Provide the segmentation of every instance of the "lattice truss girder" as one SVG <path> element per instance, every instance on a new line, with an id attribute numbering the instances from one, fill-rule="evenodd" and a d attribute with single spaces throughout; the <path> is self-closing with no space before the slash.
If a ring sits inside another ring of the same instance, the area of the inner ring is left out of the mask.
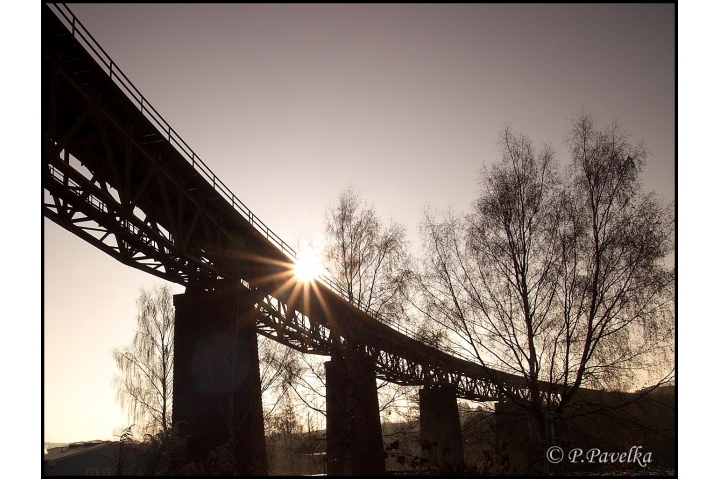
<path id="1" fill-rule="evenodd" d="M 177 255 L 172 239 L 166 230 L 149 218 L 138 208 L 134 208 L 133 215 L 129 215 L 113 201 L 108 201 L 107 197 L 114 194 L 106 183 L 100 184 L 86 178 L 73 168 L 72 163 L 78 160 L 62 151 L 66 164 L 50 162 L 45 165 L 44 175 L 47 179 L 44 183 L 45 195 L 43 207 L 45 215 L 54 221 L 113 257 L 124 263 L 171 281 L 187 283 L 191 276 L 202 277 L 210 265 L 201 264 L 194 267 L 191 260 Z"/>
<path id="2" fill-rule="evenodd" d="M 218 198 L 200 197 L 198 189 L 171 172 L 172 166 L 184 166 L 189 174 L 194 175 L 190 165 L 173 165 L 162 161 L 162 153 L 167 143 L 137 116 L 132 128 L 122 126 L 123 122 L 107 105 L 118 105 L 122 100 L 101 101 L 88 93 L 76 75 L 67 73 L 62 64 L 44 59 L 53 66 L 49 98 L 45 101 L 43 129 L 43 212 L 50 219 L 121 262 L 176 283 L 187 285 L 197 282 L 209 287 L 224 280 L 238 280 L 248 289 L 251 285 L 238 275 L 243 270 L 230 262 L 221 264 L 217 259 L 223 252 L 243 247 L 237 233 L 207 211 L 206 206 Z M 263 297 L 257 303 L 259 332 L 305 352 L 329 354 L 330 330 L 269 294 L 258 293 Z"/>
<path id="3" fill-rule="evenodd" d="M 285 303 L 270 295 L 265 295 L 255 306 L 258 312 L 257 324 L 259 333 L 304 353 L 330 355 L 332 342 L 330 329 L 324 324 L 318 322 L 294 308 L 290 307 Z"/>
<path id="4" fill-rule="evenodd" d="M 43 212 L 51 220 L 123 263 L 175 283 L 212 285 L 220 282 L 238 281 L 252 291 L 247 266 L 227 253 L 251 249 L 252 244 L 233 227 L 233 220 L 225 220 L 234 210 L 223 202 L 186 161 L 173 154 L 172 147 L 123 94 L 106 87 L 102 96 L 87 86 L 107 79 L 79 57 L 55 58 L 43 53 L 43 160 L 42 164 Z M 507 394 L 527 398 L 526 388 L 511 386 L 446 366 L 430 355 L 426 358 L 377 336 L 355 346 L 375 359 L 378 376 L 399 383 L 417 385 L 452 384 L 460 397 L 479 400 L 495 400 Z M 318 311 L 308 316 L 273 292 L 273 287 L 253 291 L 258 332 L 305 353 L 330 355 L 332 345 L 346 347 L 349 339 L 336 331 L 333 339 L 325 314 Z"/>
<path id="5" fill-rule="evenodd" d="M 43 137 L 43 160 L 44 215 L 124 263 L 176 283 L 187 284 L 192 281 L 222 279 L 224 275 L 209 258 L 202 245 L 218 245 L 220 241 L 216 221 L 205 213 L 203 206 L 186 191 L 161 160 L 161 154 L 153 155 L 146 150 L 142 137 L 149 144 L 156 143 L 152 135 L 138 135 L 118 125 L 118 121 L 100 101 L 88 96 L 69 74 L 59 67 L 52 76 L 51 100 Z"/>
<path id="6" fill-rule="evenodd" d="M 398 354 L 369 345 L 362 346 L 365 353 L 375 358 L 378 375 L 381 379 L 400 384 L 420 386 L 433 386 L 450 385 L 455 389 L 458 397 L 480 401 L 495 401 L 507 396 L 513 396 L 519 400 L 529 400 L 529 391 L 523 387 L 509 384 L 499 378 L 492 379 L 465 371 L 455 370 L 447 365 L 440 364 L 431 356 L 410 358 L 415 356 L 410 354 Z"/>
<path id="7" fill-rule="evenodd" d="M 441 363 L 431 355 L 421 356 L 397 346 L 364 342 L 352 346 L 342 338 L 344 347 L 351 347 L 375 360 L 377 377 L 398 384 L 418 386 L 430 386 L 450 385 L 455 388 L 458 397 L 479 401 L 495 401 L 510 396 L 522 401 L 529 401 L 529 391 L 523 386 L 498 378 L 483 377 L 481 374 L 458 370 Z M 330 355 L 333 344 L 330 330 L 325 323 L 319 323 L 272 296 L 268 295 L 260 297 L 255 304 L 258 317 L 257 323 L 259 333 L 304 353 Z M 553 400 L 559 400 L 559 395 L 553 394 Z"/>

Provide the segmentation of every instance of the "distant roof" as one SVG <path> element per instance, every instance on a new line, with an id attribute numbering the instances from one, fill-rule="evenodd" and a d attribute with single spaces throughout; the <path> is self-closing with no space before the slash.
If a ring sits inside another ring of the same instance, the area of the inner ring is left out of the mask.
<path id="1" fill-rule="evenodd" d="M 90 452 L 99 450 L 114 442 L 112 441 L 92 440 L 94 441 L 76 442 L 72 443 L 66 446 L 55 447 L 47 450 L 47 454 L 43 455 L 45 460 L 56 461 L 65 459 Z"/>

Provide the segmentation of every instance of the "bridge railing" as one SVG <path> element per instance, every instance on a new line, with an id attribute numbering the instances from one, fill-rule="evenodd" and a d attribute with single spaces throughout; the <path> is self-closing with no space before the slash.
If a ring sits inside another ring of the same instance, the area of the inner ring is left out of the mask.
<path id="1" fill-rule="evenodd" d="M 286 243 L 254 214 L 212 171 L 177 133 L 141 93 L 133 83 L 115 63 L 68 7 L 62 3 L 51 5 L 59 19 L 63 22 L 70 32 L 84 47 L 102 69 L 126 95 L 146 118 L 151 122 L 206 181 L 246 219 L 269 240 L 279 248 L 283 253 L 296 260 L 297 256 L 295 250 Z"/>
<path id="2" fill-rule="evenodd" d="M 111 58 L 69 8 L 63 3 L 48 4 L 55 14 L 71 33 L 83 46 L 105 73 L 126 95 L 140 112 L 164 135 L 167 140 L 218 193 L 256 229 L 290 258 L 297 261 L 297 252 L 260 220 L 210 169 L 150 103 Z M 339 295 L 355 306 L 365 311 L 372 317 L 409 337 L 421 340 L 417 333 L 376 311 L 365 308 L 358 302 L 350 300 L 346 290 L 334 279 L 323 273 L 318 279 Z M 461 352 L 445 348 L 445 352 L 468 361 L 477 362 L 477 358 L 473 358 Z"/>

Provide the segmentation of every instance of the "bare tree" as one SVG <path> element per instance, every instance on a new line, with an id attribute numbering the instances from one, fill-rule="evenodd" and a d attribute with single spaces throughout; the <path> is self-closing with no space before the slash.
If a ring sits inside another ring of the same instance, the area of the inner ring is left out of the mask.
<path id="1" fill-rule="evenodd" d="M 445 219 L 439 220 L 428 211 L 421 229 L 425 252 L 424 269 L 421 277 L 427 315 L 456 334 L 446 338 L 454 348 L 468 352 L 484 365 L 494 365 L 537 380 L 539 375 L 537 342 L 553 305 L 557 260 L 555 251 L 558 240 L 557 190 L 558 178 L 553 149 L 545 147 L 538 153 L 528 138 L 506 127 L 499 140 L 503 158 L 483 173 L 482 181 L 486 193 L 473 204 L 473 212 L 463 219 L 450 211 Z"/>
<path id="2" fill-rule="evenodd" d="M 268 402 L 264 409 L 264 416 L 266 421 L 281 402 L 302 378 L 304 371 L 302 363 L 302 355 L 297 351 L 273 340 L 259 335 L 258 340 L 258 346 L 260 369 L 261 393 Z"/>
<path id="3" fill-rule="evenodd" d="M 500 136 L 501 159 L 481 174 L 481 193 L 470 214 L 462 218 L 450 211 L 444 219 L 427 211 L 422 228 L 425 255 L 419 280 L 424 300 L 422 308 L 428 318 L 451 331 L 444 340 L 482 363 L 524 377 L 529 399 L 519 397 L 506 390 L 507 397 L 533 417 L 540 436 L 544 411 L 564 412 L 583 383 L 598 387 L 629 387 L 637 379 L 636 370 L 668 369 L 667 356 L 671 350 L 673 326 L 672 309 L 674 274 L 665 267 L 666 257 L 673 251 L 671 210 L 651 194 L 642 195 L 639 177 L 647 153 L 642 145 L 630 146 L 627 135 L 615 122 L 602 132 L 595 129 L 591 116 L 584 114 L 573 122 L 568 142 L 574 160 L 564 176 L 559 173 L 551 146 L 536 149 L 528 138 L 506 127 Z M 555 384 L 560 400 L 554 404 L 549 388 L 542 385 L 543 380 Z"/>
<path id="4" fill-rule="evenodd" d="M 143 433 L 152 435 L 160 432 L 166 437 L 172 423 L 173 373 L 174 357 L 174 311 L 172 291 L 168 285 L 156 285 L 149 289 L 143 289 L 137 301 L 137 329 L 131 346 L 118 348 L 113 351 L 113 357 L 121 373 L 114 378 L 118 399 L 122 407 L 126 409 L 130 418 Z"/>
<path id="5" fill-rule="evenodd" d="M 621 387 L 632 382 L 637 370 L 663 375 L 673 351 L 674 331 L 674 271 L 666 266 L 674 249 L 673 211 L 652 193 L 643 194 L 639 177 L 648 155 L 642 142 L 634 146 L 629 143 L 629 137 L 616 120 L 603 130 L 596 129 L 594 117 L 584 112 L 572 124 L 572 129 L 566 140 L 572 154 L 572 163 L 563 210 L 560 281 L 562 310 L 559 335 L 552 353 L 553 363 L 565 365 L 553 372 L 549 379 L 562 383 L 565 393 L 560 407 L 565 406 L 584 381 L 595 387 L 604 386 Z"/>
<path id="6" fill-rule="evenodd" d="M 409 276 L 407 265 L 408 256 L 406 234 L 404 227 L 394 221 L 385 229 L 374 208 L 362 201 L 356 189 L 348 186 L 326 212 L 326 247 L 324 252 L 325 266 L 340 286 L 347 299 L 352 303 L 365 312 L 374 312 L 391 317 L 397 321 L 401 315 L 401 302 L 403 289 L 407 287 Z"/>

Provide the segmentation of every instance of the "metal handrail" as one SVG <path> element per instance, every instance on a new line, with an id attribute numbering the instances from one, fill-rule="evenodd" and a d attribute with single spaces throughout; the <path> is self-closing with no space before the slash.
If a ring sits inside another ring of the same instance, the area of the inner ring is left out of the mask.
<path id="1" fill-rule="evenodd" d="M 78 39 L 95 60 L 101 68 L 126 95 L 138 109 L 166 138 L 175 148 L 192 166 L 219 193 L 257 230 L 278 247 L 285 254 L 292 259 L 297 260 L 297 253 L 275 233 L 266 226 L 212 171 L 177 133 L 141 93 L 124 73 L 114 62 L 69 8 L 64 4 L 50 4 L 55 7 L 58 18 L 65 20 L 66 26 L 73 36 Z"/>
<path id="2" fill-rule="evenodd" d="M 167 140 L 192 166 L 219 193 L 255 228 L 292 260 L 298 260 L 296 251 L 265 225 L 212 171 L 169 124 L 141 93 L 133 83 L 115 63 L 65 3 L 48 4 L 60 20 L 65 20 L 66 26 L 74 38 L 78 39 L 112 81 L 120 88 L 146 118 L 160 131 L 167 135 Z M 413 339 L 420 340 L 418 335 L 404 326 L 374 310 L 362 308 L 361 303 L 352 301 L 335 279 L 321 273 L 318 279 L 341 297 L 382 323 Z M 476 362 L 463 354 L 453 351 L 454 355 L 471 362 Z"/>

